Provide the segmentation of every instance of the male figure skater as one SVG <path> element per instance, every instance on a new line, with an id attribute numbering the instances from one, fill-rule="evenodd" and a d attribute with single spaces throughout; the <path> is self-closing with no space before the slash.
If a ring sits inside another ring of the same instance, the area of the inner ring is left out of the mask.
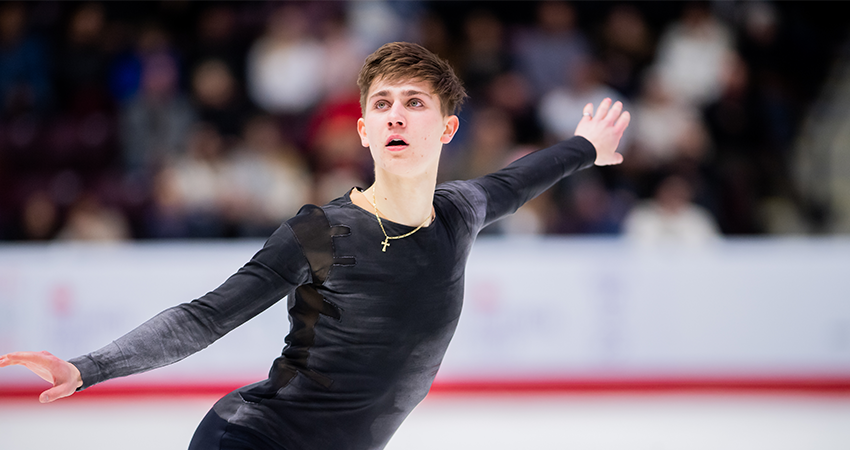
<path id="1" fill-rule="evenodd" d="M 334 450 L 383 448 L 407 415 L 427 394 L 457 324 L 461 309 L 465 263 L 475 237 L 484 226 L 512 212 L 568 174 L 589 166 L 621 163 L 623 157 L 615 151 L 630 118 L 620 103 L 605 99 L 594 112 L 592 103 L 585 107 L 574 138 L 526 156 L 498 172 L 474 180 L 435 184 L 442 145 L 450 142 L 460 126 L 455 111 L 466 95 L 450 65 L 417 44 L 388 43 L 368 57 L 359 76 L 363 114 L 356 126 L 363 146 L 369 148 L 375 164 L 375 183 L 366 190 L 355 189 L 322 207 L 307 205 L 294 217 L 283 224 L 247 264 L 213 291 L 193 301 L 170 308 L 100 350 L 65 362 L 48 353 L 13 353 L 0 357 L 0 366 L 22 363 L 55 386 L 40 395 L 41 402 L 50 402 L 111 378 L 137 373 L 172 363 L 202 349 L 287 295 L 291 327 L 281 356 L 273 362 L 268 379 L 233 391 L 217 402 L 196 430 L 189 449 L 243 449 Z"/>

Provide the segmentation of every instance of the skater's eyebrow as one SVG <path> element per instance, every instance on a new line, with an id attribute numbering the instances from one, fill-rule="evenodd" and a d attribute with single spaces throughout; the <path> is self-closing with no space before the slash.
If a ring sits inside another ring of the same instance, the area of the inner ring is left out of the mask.
<path id="1" fill-rule="evenodd" d="M 431 98 L 432 96 L 431 94 L 418 90 L 410 89 L 402 92 L 402 96 L 408 97 L 419 96 L 425 96 Z M 382 90 L 377 92 L 370 96 L 370 100 L 379 97 L 388 97 L 391 95 L 389 90 Z"/>

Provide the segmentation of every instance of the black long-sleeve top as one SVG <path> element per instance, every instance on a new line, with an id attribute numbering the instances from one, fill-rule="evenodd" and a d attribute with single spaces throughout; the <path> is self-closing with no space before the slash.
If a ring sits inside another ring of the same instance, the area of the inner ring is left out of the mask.
<path id="1" fill-rule="evenodd" d="M 273 362 L 268 379 L 236 390 L 213 406 L 217 414 L 229 422 L 251 428 L 290 449 L 382 449 L 407 415 L 426 396 L 455 330 L 461 310 L 466 260 L 476 235 L 486 225 L 513 212 L 565 176 L 594 163 L 595 147 L 580 136 L 520 158 L 501 171 L 472 180 L 440 184 L 434 193 L 435 222 L 408 237 L 392 241 L 386 252 L 382 251 L 384 236 L 373 213 L 353 204 L 348 194 L 321 207 L 307 207 L 280 227 L 251 260 L 215 290 L 191 302 L 171 307 L 102 349 L 70 361 L 81 371 L 84 388 L 111 378 L 133 374 L 174 363 L 202 349 L 288 295 L 290 329 L 282 355 Z M 394 236 L 409 232 L 413 228 L 384 220 L 387 235 Z"/>

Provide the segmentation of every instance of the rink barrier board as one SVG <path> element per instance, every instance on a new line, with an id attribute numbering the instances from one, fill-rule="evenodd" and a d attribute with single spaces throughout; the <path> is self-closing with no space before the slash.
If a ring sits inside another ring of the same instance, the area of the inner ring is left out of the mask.
<path id="1" fill-rule="evenodd" d="M 706 248 L 638 248 L 616 239 L 479 239 L 469 259 L 463 314 L 431 393 L 657 392 L 687 390 L 847 392 L 850 380 L 850 238 L 727 240 Z M 110 246 L 66 245 L 0 245 L 0 354 L 18 350 L 48 350 L 65 360 L 101 347 L 163 309 L 193 299 L 218 285 L 263 245 L 259 241 L 238 242 L 157 243 Z M 92 387 L 84 395 L 218 395 L 267 376 L 269 362 L 279 355 L 288 329 L 284 300 L 203 351 L 169 367 Z M 39 380 L 23 368 L 0 369 L 0 398 L 40 393 Z"/>

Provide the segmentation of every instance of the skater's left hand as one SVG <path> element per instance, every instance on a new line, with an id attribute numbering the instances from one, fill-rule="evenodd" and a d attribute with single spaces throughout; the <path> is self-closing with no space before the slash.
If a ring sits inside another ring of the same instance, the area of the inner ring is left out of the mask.
<path id="1" fill-rule="evenodd" d="M 597 152 L 596 165 L 611 165 L 623 163 L 623 155 L 616 152 L 621 138 L 630 121 L 630 113 L 623 110 L 623 104 L 618 101 L 612 104 L 611 98 L 605 98 L 594 113 L 592 103 L 588 103 L 583 109 L 583 117 L 576 128 L 575 135 L 584 137 L 593 144 Z"/>

